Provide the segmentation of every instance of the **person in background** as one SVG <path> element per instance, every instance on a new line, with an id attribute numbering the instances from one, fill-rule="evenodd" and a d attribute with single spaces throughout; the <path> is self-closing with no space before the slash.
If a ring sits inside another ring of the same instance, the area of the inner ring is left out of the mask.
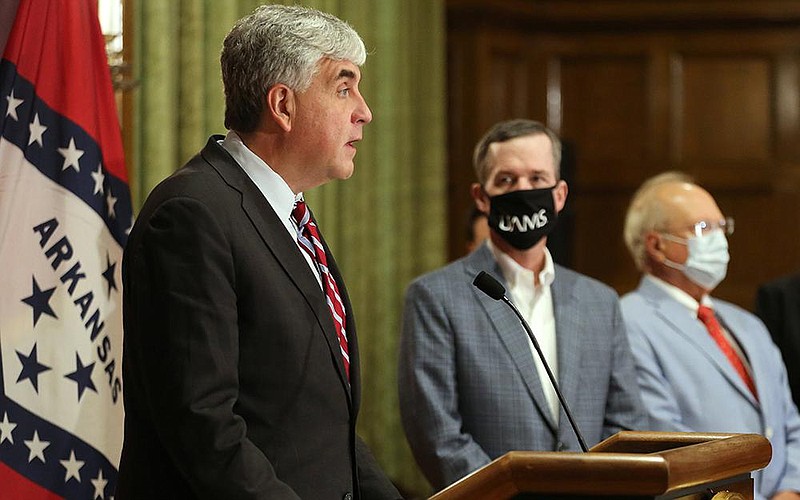
<path id="1" fill-rule="evenodd" d="M 798 499 L 800 488 L 800 417 L 791 397 L 781 356 L 761 321 L 749 312 L 710 295 L 725 277 L 729 258 L 727 239 L 733 232 L 734 220 L 723 215 L 712 196 L 689 177 L 677 172 L 666 172 L 646 181 L 633 196 L 625 219 L 624 240 L 637 266 L 643 275 L 638 288 L 622 298 L 622 310 L 637 365 L 637 377 L 652 429 L 666 431 L 756 433 L 764 435 L 772 444 L 772 460 L 766 468 L 754 474 L 756 499 Z"/>
<path id="2" fill-rule="evenodd" d="M 635 377 L 634 364 L 622 323 L 617 294 L 606 285 L 555 264 L 546 246 L 547 238 L 566 202 L 568 186 L 559 176 L 560 144 L 558 137 L 541 123 L 530 120 L 512 120 L 495 124 L 477 144 L 473 161 L 478 180 L 470 190 L 478 210 L 489 215 L 490 239 L 464 258 L 415 280 L 406 291 L 399 361 L 399 398 L 403 427 L 418 465 L 434 487 L 443 488 L 511 450 L 580 451 L 580 446 L 540 360 L 515 314 L 505 303 L 493 300 L 471 284 L 478 273 L 486 271 L 498 278 L 533 329 L 586 441 L 592 445 L 622 429 L 642 428 L 645 421 Z"/>
<path id="3" fill-rule="evenodd" d="M 489 238 L 489 234 L 490 230 L 488 224 L 488 218 L 486 214 L 482 212 L 476 207 L 472 206 L 467 218 L 466 231 L 466 243 L 465 248 L 467 254 L 475 250 L 480 245 Z"/>
<path id="4" fill-rule="evenodd" d="M 756 296 L 755 313 L 766 325 L 773 340 L 781 351 L 787 370 L 788 380 L 796 406 L 800 401 L 800 346 L 800 273 L 781 277 L 763 284 L 758 288 Z"/>
<path id="5" fill-rule="evenodd" d="M 400 497 L 356 433 L 361 383 L 354 315 L 341 274 L 303 198 L 303 192 L 334 179 L 346 179 L 353 173 L 356 145 L 372 115 L 358 87 L 366 50 L 360 36 L 341 19 L 312 9 L 267 4 L 236 23 L 225 39 L 220 60 L 226 99 L 225 120 L 227 136 L 212 136 L 200 153 L 151 192 L 132 231 L 124 256 L 124 340 L 125 432 L 116 499 L 395 499 Z"/>

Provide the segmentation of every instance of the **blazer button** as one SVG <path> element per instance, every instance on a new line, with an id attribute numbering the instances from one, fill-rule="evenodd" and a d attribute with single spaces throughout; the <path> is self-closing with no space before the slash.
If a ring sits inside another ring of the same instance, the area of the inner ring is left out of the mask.
<path id="1" fill-rule="evenodd" d="M 556 451 L 563 451 L 567 448 L 564 443 L 559 441 L 556 446 Z"/>
<path id="2" fill-rule="evenodd" d="M 343 496 L 343 500 L 353 500 L 353 494 L 349 492 L 344 495 Z"/>

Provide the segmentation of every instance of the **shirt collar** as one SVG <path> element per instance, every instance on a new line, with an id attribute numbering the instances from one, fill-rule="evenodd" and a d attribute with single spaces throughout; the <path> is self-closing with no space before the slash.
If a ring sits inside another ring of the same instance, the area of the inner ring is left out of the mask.
<path id="1" fill-rule="evenodd" d="M 522 266 L 512 258 L 494 245 L 490 239 L 487 239 L 487 245 L 496 260 L 500 266 L 507 283 L 510 288 L 514 288 L 518 283 L 525 282 L 534 283 L 535 272 Z M 549 287 L 554 280 L 555 270 L 553 261 L 549 251 L 545 246 L 544 251 L 544 265 L 539 274 L 539 278 L 538 282 L 540 286 Z"/>
<path id="2" fill-rule="evenodd" d="M 291 214 L 296 201 L 303 199 L 303 192 L 295 194 L 281 176 L 276 172 L 263 160 L 249 149 L 235 131 L 230 130 L 221 143 L 222 147 L 227 150 L 258 188 L 287 228 L 293 228 L 291 220 Z"/>
<path id="3" fill-rule="evenodd" d="M 692 313 L 696 315 L 700 304 L 689 294 L 677 287 L 657 277 L 650 274 L 645 274 L 644 279 L 661 289 L 679 303 L 686 307 Z M 701 304 L 713 308 L 713 302 L 709 295 L 705 294 L 701 299 Z"/>

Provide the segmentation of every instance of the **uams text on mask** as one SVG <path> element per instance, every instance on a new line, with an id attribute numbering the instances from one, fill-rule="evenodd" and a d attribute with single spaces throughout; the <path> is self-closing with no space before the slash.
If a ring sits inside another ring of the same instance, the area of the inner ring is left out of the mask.
<path id="1" fill-rule="evenodd" d="M 509 232 L 525 232 L 543 227 L 548 221 L 544 207 L 537 212 L 531 215 L 523 215 L 522 218 L 515 215 L 509 215 L 501 216 L 497 227 L 502 231 Z"/>

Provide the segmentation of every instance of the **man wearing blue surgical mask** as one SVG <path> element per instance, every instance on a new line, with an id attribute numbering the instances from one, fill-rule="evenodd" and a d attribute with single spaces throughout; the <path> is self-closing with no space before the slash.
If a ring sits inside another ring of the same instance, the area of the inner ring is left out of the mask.
<path id="1" fill-rule="evenodd" d="M 546 246 L 548 236 L 566 202 L 568 188 L 559 173 L 561 147 L 558 137 L 542 124 L 528 119 L 500 122 L 489 130 L 475 148 L 474 165 L 478 182 L 471 187 L 476 207 L 489 216 L 490 238 L 466 257 L 415 280 L 406 293 L 398 377 L 401 415 L 405 431 L 418 464 L 433 486 L 441 489 L 511 450 L 580 451 L 580 447 L 537 353 L 514 313 L 503 302 L 494 301 L 471 284 L 478 273 L 485 271 L 499 279 L 533 331 L 589 447 L 622 429 L 644 428 L 645 418 L 635 379 L 634 361 L 624 331 L 617 294 L 606 285 L 555 264 Z"/>
<path id="2" fill-rule="evenodd" d="M 733 219 L 724 216 L 711 195 L 685 175 L 677 172 L 667 172 L 650 179 L 635 193 L 627 213 L 624 232 L 625 242 L 643 276 L 637 289 L 622 298 L 622 310 L 637 365 L 637 377 L 652 429 L 669 431 L 759 433 L 770 439 L 773 457 L 768 467 L 754 474 L 755 499 L 800 499 L 800 417 L 790 394 L 784 364 L 763 323 L 752 314 L 730 303 L 709 296 L 725 277 L 729 259 L 727 237 L 733 234 Z"/>

